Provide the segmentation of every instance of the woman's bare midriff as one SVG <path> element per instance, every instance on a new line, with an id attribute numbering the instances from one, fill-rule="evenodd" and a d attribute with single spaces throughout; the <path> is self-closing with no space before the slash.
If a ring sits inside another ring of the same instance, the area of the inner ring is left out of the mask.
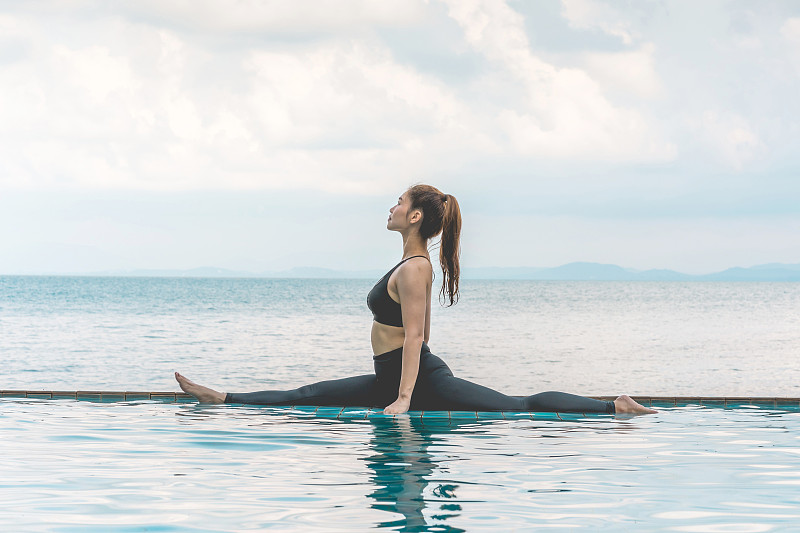
<path id="1" fill-rule="evenodd" d="M 371 342 L 374 355 L 379 355 L 394 350 L 403 346 L 405 338 L 405 333 L 403 327 L 390 326 L 373 321 L 371 332 Z"/>

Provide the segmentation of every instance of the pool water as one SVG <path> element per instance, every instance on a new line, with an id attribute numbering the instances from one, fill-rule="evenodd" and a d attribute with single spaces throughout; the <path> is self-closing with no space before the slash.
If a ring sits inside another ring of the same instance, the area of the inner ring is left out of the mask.
<path id="1" fill-rule="evenodd" d="M 7 398 L 0 400 L 0 524 L 1 531 L 348 531 L 383 529 L 394 531 L 526 531 L 555 528 L 570 531 L 647 531 L 754 532 L 800 529 L 800 410 L 744 406 L 728 409 L 693 406 L 665 408 L 657 415 L 625 419 L 608 416 L 503 420 L 401 417 L 391 418 L 325 418 L 286 409 L 151 401 L 101 402 Z"/>

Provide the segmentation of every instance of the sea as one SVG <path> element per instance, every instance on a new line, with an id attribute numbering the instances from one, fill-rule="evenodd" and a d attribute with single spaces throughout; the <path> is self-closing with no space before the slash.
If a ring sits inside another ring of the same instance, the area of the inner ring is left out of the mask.
<path id="1" fill-rule="evenodd" d="M 375 280 L 46 276 L 0 276 L 0 389 L 178 391 L 172 372 L 178 371 L 200 383 L 228 392 L 292 388 L 311 382 L 373 372 L 369 339 L 371 320 L 365 297 Z M 458 375 L 509 394 L 525 395 L 552 390 L 588 395 L 741 396 L 800 396 L 800 283 L 760 282 L 678 282 L 512 281 L 464 279 L 458 304 L 448 308 L 433 300 L 430 346 Z"/>

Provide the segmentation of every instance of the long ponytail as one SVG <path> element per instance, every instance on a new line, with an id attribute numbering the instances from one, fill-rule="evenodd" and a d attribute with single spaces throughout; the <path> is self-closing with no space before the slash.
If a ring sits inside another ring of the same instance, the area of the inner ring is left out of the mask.
<path id="1" fill-rule="evenodd" d="M 443 193 L 434 187 L 427 185 L 415 185 L 408 190 L 412 207 L 421 209 L 423 218 L 420 228 L 420 235 L 426 240 L 441 234 L 439 250 L 439 262 L 443 272 L 442 287 L 440 291 L 440 299 L 449 300 L 449 306 L 453 305 L 459 300 L 459 289 L 460 267 L 459 261 L 460 251 L 461 215 L 459 204 L 453 195 Z"/>
<path id="2" fill-rule="evenodd" d="M 458 301 L 459 293 L 460 263 L 459 264 L 460 248 L 461 216 L 459 204 L 454 196 L 447 194 L 444 200 L 444 214 L 442 222 L 442 233 L 439 256 L 440 264 L 443 271 L 443 282 L 440 296 L 445 296 L 449 298 L 449 305 L 453 305 Z"/>

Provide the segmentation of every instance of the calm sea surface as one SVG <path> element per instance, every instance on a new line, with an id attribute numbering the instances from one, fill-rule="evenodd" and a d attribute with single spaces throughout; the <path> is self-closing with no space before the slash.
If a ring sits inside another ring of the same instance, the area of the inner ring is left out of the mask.
<path id="1" fill-rule="evenodd" d="M 364 304 L 371 280 L 309 280 L 65 277 L 4 277 L 0 280 L 0 389 L 53 389 L 178 390 L 171 374 L 177 370 L 198 381 L 228 392 L 291 387 L 314 381 L 372 372 L 369 338 L 371 315 Z M 433 352 L 445 359 L 456 374 L 511 394 L 530 394 L 550 389 L 582 394 L 715 395 L 800 396 L 800 283 L 555 282 L 463 280 L 461 302 L 449 309 L 434 305 L 430 346 Z"/>

